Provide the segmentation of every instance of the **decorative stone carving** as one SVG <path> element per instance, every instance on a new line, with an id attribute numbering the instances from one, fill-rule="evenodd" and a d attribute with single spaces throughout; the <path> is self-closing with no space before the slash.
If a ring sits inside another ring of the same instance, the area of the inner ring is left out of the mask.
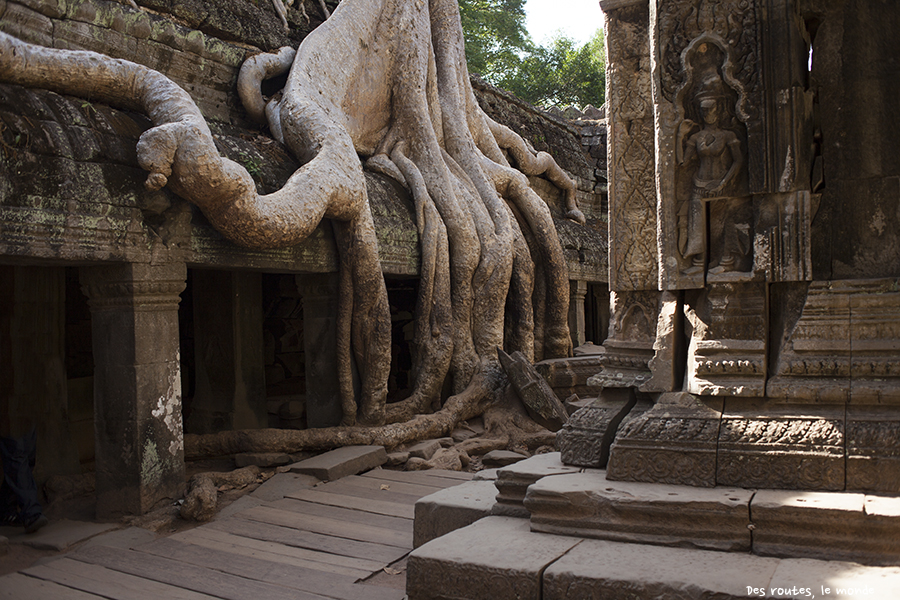
<path id="1" fill-rule="evenodd" d="M 894 406 L 851 406 L 847 408 L 846 444 L 847 448 L 846 486 L 847 490 L 862 490 L 897 495 L 900 491 L 900 419 Z"/>
<path id="2" fill-rule="evenodd" d="M 609 282 L 611 290 L 647 290 L 657 288 L 656 195 L 654 179 L 654 123 L 648 43 L 648 15 L 646 3 L 640 2 L 621 7 L 614 6 L 606 12 L 606 31 L 608 66 L 608 138 L 610 163 L 609 168 Z"/>
<path id="3" fill-rule="evenodd" d="M 721 399 L 700 398 L 686 393 L 668 393 L 661 396 L 654 407 L 639 417 L 623 425 L 611 448 L 606 477 L 611 480 L 655 482 L 710 487 L 716 485 L 716 448 L 723 403 Z"/>
<path id="4" fill-rule="evenodd" d="M 894 403 L 900 400 L 900 369 L 896 357 L 896 341 L 900 335 L 900 284 L 895 279 L 849 280 L 811 283 L 800 316 L 787 328 L 776 354 L 774 377 L 769 380 L 766 391 L 769 396 L 797 401 L 872 403 L 889 402 Z"/>
<path id="5" fill-rule="evenodd" d="M 636 404 L 636 397 L 632 389 L 609 389 L 603 391 L 600 397 L 592 401 L 586 406 L 573 413 L 557 435 L 556 441 L 564 464 L 583 467 L 605 468 L 609 458 L 609 450 L 621 422 Z"/>
<path id="6" fill-rule="evenodd" d="M 814 414 L 798 406 L 777 406 L 769 402 L 750 402 L 727 398 L 718 439 L 717 485 L 739 485 L 743 487 L 837 490 L 844 490 L 844 449 L 845 437 L 844 410 L 838 407 L 818 407 Z"/>
<path id="7" fill-rule="evenodd" d="M 705 395 L 764 396 L 766 375 L 766 343 L 767 333 L 766 290 L 764 284 L 734 284 L 719 283 L 710 285 L 685 307 L 691 337 L 687 361 L 687 392 Z"/>
<path id="8" fill-rule="evenodd" d="M 588 385 L 603 388 L 639 387 L 649 380 L 651 375 L 648 364 L 653 355 L 653 345 L 656 339 L 656 325 L 659 306 L 659 293 L 654 291 L 640 292 L 612 292 L 611 297 L 611 314 L 608 339 L 603 343 L 606 351 L 599 359 L 603 369 L 588 380 Z"/>

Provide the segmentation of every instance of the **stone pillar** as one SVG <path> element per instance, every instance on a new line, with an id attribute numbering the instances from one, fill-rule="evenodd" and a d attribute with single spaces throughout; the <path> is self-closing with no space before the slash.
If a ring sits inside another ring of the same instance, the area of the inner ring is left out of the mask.
<path id="1" fill-rule="evenodd" d="M 178 319 L 179 294 L 185 289 L 186 269 L 184 264 L 151 265 L 143 264 L 118 264 L 109 266 L 82 268 L 80 277 L 91 308 L 95 382 L 94 392 L 97 489 L 97 513 L 99 518 L 110 518 L 125 514 L 142 514 L 183 495 L 185 480 L 181 400 Z"/>
<path id="2" fill-rule="evenodd" d="M 334 426 L 340 424 L 342 412 L 337 372 L 337 328 L 338 278 L 337 274 L 311 274 L 297 277 L 297 286 L 303 298 L 305 367 L 306 379 L 307 424 L 309 428 Z"/>
<path id="3" fill-rule="evenodd" d="M 585 321 L 585 299 L 587 292 L 587 283 L 584 281 L 570 281 L 569 328 L 574 348 L 580 346 L 586 342 Z"/>
<path id="4" fill-rule="evenodd" d="M 194 270 L 192 274 L 193 311 L 195 348 L 196 386 L 186 429 L 193 433 L 213 433 L 224 430 L 262 428 L 267 426 L 263 343 L 262 286 L 261 273 L 212 270 Z"/>
<path id="5" fill-rule="evenodd" d="M 77 452 L 70 433 L 67 410 L 67 393 L 65 359 L 65 325 L 64 321 L 65 273 L 63 267 L 0 266 L 0 341 L 2 345 L 0 375 L 0 434 L 18 438 L 37 428 L 37 460 L 34 477 L 41 483 L 51 474 L 71 474 L 80 472 Z"/>

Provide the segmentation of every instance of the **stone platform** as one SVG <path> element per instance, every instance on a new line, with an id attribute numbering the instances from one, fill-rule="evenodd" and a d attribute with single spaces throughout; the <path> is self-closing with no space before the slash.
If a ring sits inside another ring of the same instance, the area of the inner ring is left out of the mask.
<path id="1" fill-rule="evenodd" d="M 850 562 L 762 557 L 744 553 L 679 548 L 562 536 L 531 531 L 527 519 L 492 516 L 425 544 L 409 554 L 407 592 L 409 600 L 451 600 L 493 598 L 509 598 L 542 600 L 663 598 L 675 600 L 705 598 L 725 599 L 754 597 L 775 598 L 798 598 L 811 597 L 831 599 L 859 597 L 886 599 L 900 597 L 900 567 L 869 567 Z"/>
<path id="2" fill-rule="evenodd" d="M 712 488 L 610 481 L 603 470 L 566 467 L 556 453 L 537 456 L 497 471 L 495 504 L 491 507 L 486 482 L 474 482 L 424 497 L 417 506 L 415 529 L 432 535 L 421 535 L 409 560 L 408 600 L 500 598 L 703 598 L 900 597 L 900 499 L 852 493 Z M 468 524 L 442 536 L 437 535 L 463 523 Z"/>

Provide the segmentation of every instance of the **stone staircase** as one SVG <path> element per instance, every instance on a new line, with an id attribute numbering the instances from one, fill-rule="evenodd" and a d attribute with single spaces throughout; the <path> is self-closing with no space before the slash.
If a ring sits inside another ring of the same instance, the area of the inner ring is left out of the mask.
<path id="1" fill-rule="evenodd" d="M 563 466 L 557 453 L 537 456 L 497 471 L 493 480 L 473 481 L 421 499 L 416 507 L 416 550 L 410 555 L 407 588 L 410 600 L 450 599 L 715 598 L 900 598 L 900 499 L 862 494 L 714 488 L 608 481 L 604 470 Z"/>

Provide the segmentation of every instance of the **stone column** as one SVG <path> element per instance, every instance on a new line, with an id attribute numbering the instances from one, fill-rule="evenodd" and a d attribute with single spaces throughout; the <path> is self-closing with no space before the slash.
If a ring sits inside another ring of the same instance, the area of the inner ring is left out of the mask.
<path id="1" fill-rule="evenodd" d="M 569 327 L 572 340 L 573 346 L 577 347 L 585 343 L 586 339 L 585 328 L 585 299 L 587 292 L 587 283 L 584 281 L 570 281 Z"/>
<path id="2" fill-rule="evenodd" d="M 80 277 L 91 307 L 95 384 L 94 388 L 97 489 L 97 513 L 99 518 L 110 518 L 125 514 L 143 514 L 182 495 L 185 481 L 181 404 L 182 400 L 179 352 L 178 314 L 179 294 L 185 289 L 186 269 L 184 264 L 149 265 L 145 264 L 118 264 L 109 266 L 82 268 Z"/>
<path id="3" fill-rule="evenodd" d="M 188 431 L 195 433 L 213 433 L 224 430 L 262 428 L 267 426 L 263 344 L 262 285 L 260 273 L 212 270 L 194 270 L 192 274 L 193 313 L 195 346 L 196 387 L 187 424 Z"/>
<path id="4" fill-rule="evenodd" d="M 307 423 L 309 428 L 334 426 L 340 423 L 342 416 L 342 411 L 337 373 L 337 329 L 338 277 L 336 273 L 303 275 L 297 277 L 297 286 L 303 298 L 304 340 L 306 383 Z"/>

